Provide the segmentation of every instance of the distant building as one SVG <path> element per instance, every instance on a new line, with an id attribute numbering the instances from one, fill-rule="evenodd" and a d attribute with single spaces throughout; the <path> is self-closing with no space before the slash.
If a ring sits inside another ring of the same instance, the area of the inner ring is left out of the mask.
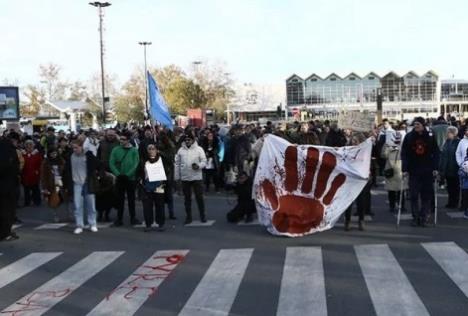
<path id="1" fill-rule="evenodd" d="M 334 72 L 325 77 L 313 74 L 304 79 L 295 74 L 286 80 L 287 105 L 291 112 L 308 111 L 314 115 L 323 116 L 335 116 L 340 109 L 346 108 L 363 109 L 375 112 L 377 96 L 379 90 L 383 96 L 383 111 L 385 117 L 392 117 L 400 119 L 422 115 L 427 116 L 435 116 L 440 110 L 440 83 L 438 75 L 434 71 L 429 71 L 420 76 L 412 71 L 401 76 L 392 71 L 381 77 L 373 71 L 362 77 L 353 72 L 343 78 Z"/>
<path id="2" fill-rule="evenodd" d="M 468 113 L 468 80 L 452 79 L 448 80 L 441 80 L 441 105 L 443 113 L 451 113 L 462 116 L 466 117 Z"/>

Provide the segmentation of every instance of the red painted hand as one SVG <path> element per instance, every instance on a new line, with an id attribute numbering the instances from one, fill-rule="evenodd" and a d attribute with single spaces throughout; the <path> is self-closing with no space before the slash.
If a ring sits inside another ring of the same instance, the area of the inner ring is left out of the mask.
<path id="1" fill-rule="evenodd" d="M 297 166 L 297 147 L 290 146 L 286 148 L 284 164 L 285 173 L 284 190 L 287 194 L 278 196 L 277 191 L 273 183 L 269 180 L 264 180 L 261 184 L 264 197 L 275 211 L 272 222 L 274 226 L 279 232 L 297 234 L 305 233 L 318 226 L 323 220 L 325 207 L 329 205 L 332 201 L 339 188 L 343 185 L 346 179 L 345 175 L 341 173 L 336 176 L 332 181 L 328 192 L 325 194 L 329 178 L 336 166 L 336 158 L 331 152 L 326 152 L 322 155 L 319 167 L 320 158 L 318 149 L 312 147 L 308 148 L 305 167 L 305 175 L 300 188 L 300 193 L 294 191 L 299 191 L 299 174 Z M 310 198 L 315 177 L 316 186 L 312 196 Z"/>

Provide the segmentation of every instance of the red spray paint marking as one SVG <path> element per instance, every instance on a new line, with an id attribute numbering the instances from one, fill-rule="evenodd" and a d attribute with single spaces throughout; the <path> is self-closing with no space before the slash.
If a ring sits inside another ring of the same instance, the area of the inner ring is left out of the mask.
<path id="1" fill-rule="evenodd" d="M 317 181 L 314 196 L 318 199 L 322 197 L 325 191 L 330 175 L 334 169 L 336 165 L 336 158 L 333 154 L 329 152 L 325 152 L 322 157 L 322 161 L 317 178 Z"/>
<path id="2" fill-rule="evenodd" d="M 51 298 L 61 298 L 66 296 L 74 290 L 68 288 L 64 290 L 44 291 L 40 291 L 32 293 L 22 301 L 16 302 L 15 305 L 21 306 L 15 310 L 8 310 L 0 312 L 0 314 L 8 314 L 12 316 L 19 316 L 22 312 L 38 311 L 51 308 L 50 306 L 44 303 L 44 299 Z"/>
<path id="3" fill-rule="evenodd" d="M 301 189 L 302 193 L 310 193 L 312 189 L 313 180 L 315 175 L 317 165 L 318 165 L 319 156 L 319 152 L 316 148 L 310 147 L 307 150 L 306 164 L 305 169 L 305 176 L 303 180 L 302 187 Z"/>
<path id="4" fill-rule="evenodd" d="M 124 290 L 128 292 L 126 292 L 123 297 L 128 300 L 132 299 L 134 294 L 139 291 L 148 291 L 148 298 L 156 293 L 159 286 L 142 286 L 140 282 L 143 281 L 150 281 L 158 279 L 166 279 L 172 272 L 176 265 L 183 261 L 184 256 L 179 254 L 168 256 L 156 256 L 152 258 L 156 260 L 159 259 L 164 259 L 167 263 L 162 264 L 154 266 L 150 265 L 144 265 L 140 268 L 146 270 L 141 273 L 137 273 L 131 274 L 134 278 L 113 290 L 113 291 L 106 296 L 106 299 L 109 300 L 114 293 L 120 290 Z"/>
<path id="5" fill-rule="evenodd" d="M 286 175 L 285 183 L 285 187 L 286 191 L 291 192 L 297 189 L 298 183 L 297 150 L 297 148 L 293 146 L 290 146 L 286 148 L 284 163 Z"/>

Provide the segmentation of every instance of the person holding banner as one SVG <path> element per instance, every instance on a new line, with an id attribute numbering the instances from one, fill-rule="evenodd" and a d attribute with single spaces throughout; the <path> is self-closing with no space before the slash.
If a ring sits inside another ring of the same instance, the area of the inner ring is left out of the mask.
<path id="1" fill-rule="evenodd" d="M 165 184 L 167 179 L 162 159 L 155 144 L 149 144 L 146 149 L 147 153 L 147 158 L 141 161 L 139 176 L 140 180 L 139 182 L 143 192 L 142 196 L 145 227 L 144 232 L 149 232 L 155 218 L 159 231 L 164 231 L 165 219 L 164 208 L 165 194 Z"/>

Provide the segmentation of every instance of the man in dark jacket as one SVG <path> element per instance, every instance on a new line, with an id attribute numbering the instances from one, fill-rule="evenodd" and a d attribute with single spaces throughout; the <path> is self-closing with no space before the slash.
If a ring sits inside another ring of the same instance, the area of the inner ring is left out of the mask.
<path id="1" fill-rule="evenodd" d="M 430 211 L 433 191 L 433 183 L 434 179 L 438 174 L 439 160 L 440 152 L 435 139 L 431 132 L 426 129 L 424 117 L 416 117 L 413 122 L 413 130 L 405 136 L 401 151 L 402 167 L 403 177 L 409 176 L 409 186 L 411 198 L 411 203 L 413 219 L 412 226 L 425 226 L 426 224 L 428 215 Z"/>
<path id="2" fill-rule="evenodd" d="M 106 171 L 110 172 L 110 168 L 109 163 L 110 157 L 112 150 L 120 144 L 115 130 L 113 129 L 109 129 L 106 131 L 105 140 L 101 141 L 98 149 L 97 156 L 101 162 L 103 167 Z"/>
<path id="3" fill-rule="evenodd" d="M 4 240 L 8 241 L 18 239 L 18 236 L 13 232 L 11 230 L 14 221 L 16 205 L 16 189 L 18 185 L 19 165 L 18 155 L 15 148 L 12 144 L 10 140 L 4 137 L 0 137 L 0 217 L 0 241 Z"/>

